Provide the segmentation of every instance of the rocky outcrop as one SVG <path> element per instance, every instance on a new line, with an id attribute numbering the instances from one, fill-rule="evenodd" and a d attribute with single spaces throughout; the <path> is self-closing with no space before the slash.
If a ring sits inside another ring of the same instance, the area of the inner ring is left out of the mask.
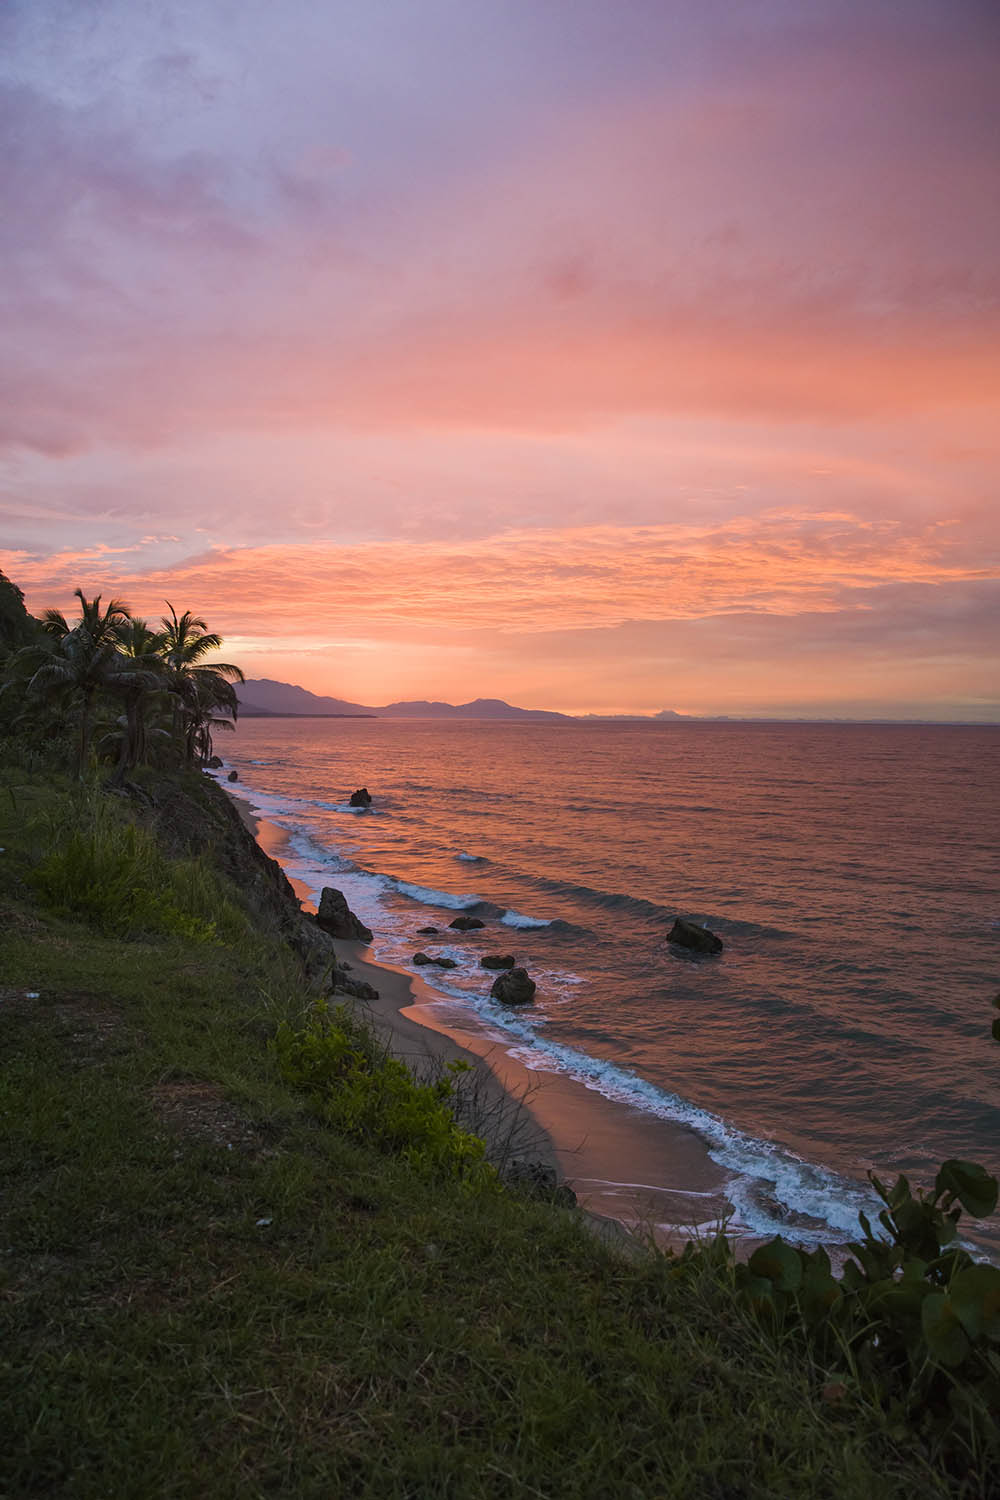
<path id="1" fill-rule="evenodd" d="M 704 927 L 681 918 L 677 918 L 666 940 L 691 951 L 707 954 L 716 954 L 722 951 L 724 944 L 718 936 Z"/>
<path id="2" fill-rule="evenodd" d="M 515 968 L 516 959 L 513 955 L 493 955 L 483 955 L 480 960 L 480 967 L 489 970 L 507 970 Z"/>
<path id="3" fill-rule="evenodd" d="M 417 929 L 418 935 L 438 935 L 440 930 L 434 926 L 426 926 Z"/>
<path id="4" fill-rule="evenodd" d="M 532 1002 L 536 992 L 536 984 L 522 967 L 514 967 L 502 973 L 494 980 L 490 993 L 492 997 L 506 1005 L 524 1005 Z"/>
<path id="5" fill-rule="evenodd" d="M 239 780 L 238 773 L 235 769 L 228 772 L 228 781 L 232 783 Z"/>
<path id="6" fill-rule="evenodd" d="M 372 933 L 349 908 L 345 897 L 342 892 L 333 888 L 324 888 L 321 893 L 319 908 L 316 920 L 319 927 L 333 938 L 370 943 L 373 937 Z"/>
<path id="7" fill-rule="evenodd" d="M 222 758 L 216 755 L 213 755 L 207 760 L 206 765 L 208 769 L 221 769 L 224 765 Z"/>
<path id="8" fill-rule="evenodd" d="M 504 1183 L 527 1193 L 532 1197 L 542 1199 L 563 1207 L 575 1207 L 577 1203 L 576 1195 L 568 1185 L 560 1181 L 554 1168 L 540 1161 L 515 1158 L 508 1163 L 503 1175 Z"/>
<path id="9" fill-rule="evenodd" d="M 349 799 L 349 805 L 353 807 L 359 807 L 366 808 L 370 807 L 372 803 L 372 798 L 366 786 L 353 791 Z"/>
<path id="10" fill-rule="evenodd" d="M 456 918 L 449 923 L 449 928 L 464 932 L 484 928 L 486 924 L 480 919 L 475 917 L 462 915 Z"/>

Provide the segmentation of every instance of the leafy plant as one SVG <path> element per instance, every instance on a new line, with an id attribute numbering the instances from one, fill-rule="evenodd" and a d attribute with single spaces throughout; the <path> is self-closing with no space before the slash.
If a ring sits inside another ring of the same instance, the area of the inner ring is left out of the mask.
<path id="1" fill-rule="evenodd" d="M 451 1106 L 457 1073 L 467 1066 L 461 1062 L 451 1064 L 445 1074 L 432 1084 L 419 1084 L 405 1064 L 378 1051 L 370 1035 L 355 1024 L 342 1006 L 331 1013 L 325 1001 L 316 1002 L 304 1027 L 295 1028 L 283 1021 L 272 1043 L 283 1078 L 311 1096 L 323 1118 L 346 1135 L 399 1154 L 419 1172 L 446 1172 L 479 1189 L 496 1183 L 496 1172 L 485 1160 L 484 1141 L 457 1125 Z"/>
<path id="2" fill-rule="evenodd" d="M 864 1386 L 887 1411 L 901 1412 L 931 1437 L 959 1436 L 969 1450 L 992 1449 L 1000 1456 L 1000 1268 L 977 1263 L 957 1239 L 962 1211 L 977 1219 L 991 1214 L 997 1205 L 998 1183 L 981 1166 L 952 1158 L 939 1169 L 932 1191 L 913 1190 L 903 1175 L 890 1188 L 871 1172 L 869 1178 L 884 1207 L 878 1214 L 879 1234 L 863 1212 L 859 1217 L 863 1237 L 849 1245 L 851 1256 L 838 1279 L 823 1248 L 809 1252 L 786 1243 L 780 1236 L 757 1248 L 745 1264 L 732 1267 L 737 1292 L 757 1318 L 773 1328 L 805 1334 L 824 1362 Z M 732 1255 L 724 1239 L 712 1254 Z"/>

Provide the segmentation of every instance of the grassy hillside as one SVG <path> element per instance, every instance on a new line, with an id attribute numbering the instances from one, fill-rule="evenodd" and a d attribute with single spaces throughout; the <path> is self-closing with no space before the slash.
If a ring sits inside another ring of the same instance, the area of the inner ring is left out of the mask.
<path id="1" fill-rule="evenodd" d="M 406 1150 L 363 1118 L 324 1110 L 271 1044 L 280 1031 L 301 1039 L 314 1002 L 281 876 L 247 842 L 221 793 L 197 775 L 145 779 L 143 794 L 120 798 L 11 765 L 0 772 L 0 1411 L 0 1494 L 88 1497 L 505 1497 L 905 1497 L 987 1493 L 987 1458 L 965 1453 L 945 1468 L 897 1410 L 818 1363 L 795 1332 L 767 1334 L 733 1290 L 730 1270 L 653 1254 L 626 1255 L 596 1240 L 573 1211 L 521 1197 L 443 1156 Z M 355 1078 L 372 1076 L 379 1060 L 347 1023 Z"/>

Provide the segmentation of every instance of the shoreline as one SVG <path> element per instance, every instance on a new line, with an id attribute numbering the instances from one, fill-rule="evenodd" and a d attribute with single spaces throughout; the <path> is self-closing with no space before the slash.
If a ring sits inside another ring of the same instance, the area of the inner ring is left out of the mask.
<path id="1" fill-rule="evenodd" d="M 458 1059 L 476 1067 L 482 1103 L 492 1119 L 515 1125 L 511 1155 L 545 1163 L 575 1191 L 580 1208 L 606 1233 L 641 1232 L 664 1245 L 681 1246 L 695 1234 L 716 1227 L 729 1210 L 725 1172 L 710 1159 L 705 1142 L 689 1127 L 640 1112 L 629 1105 L 608 1098 L 569 1075 L 549 1069 L 529 1067 L 470 1015 L 466 1024 L 440 1019 L 441 996 L 419 976 L 376 959 L 368 945 L 336 940 L 336 955 L 350 964 L 352 975 L 369 983 L 379 992 L 379 999 L 355 1002 L 394 1055 L 413 1065 L 439 1066 Z M 312 890 L 284 868 L 290 834 L 257 812 L 247 797 L 228 793 L 241 818 L 264 853 L 281 864 L 305 910 L 316 911 Z"/>

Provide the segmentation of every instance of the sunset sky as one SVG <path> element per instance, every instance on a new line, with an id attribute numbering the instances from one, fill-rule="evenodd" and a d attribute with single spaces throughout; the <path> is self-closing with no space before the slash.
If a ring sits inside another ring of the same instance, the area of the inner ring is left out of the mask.
<path id="1" fill-rule="evenodd" d="M 488 696 L 571 712 L 626 711 L 1000 719 L 1000 7 L 995 0 L 613 0 L 7 0 L 0 9 L 0 565 L 25 591 L 29 608 L 70 607 L 73 587 L 119 595 L 154 619 L 166 600 L 204 614 L 246 671 L 360 701 Z"/>

